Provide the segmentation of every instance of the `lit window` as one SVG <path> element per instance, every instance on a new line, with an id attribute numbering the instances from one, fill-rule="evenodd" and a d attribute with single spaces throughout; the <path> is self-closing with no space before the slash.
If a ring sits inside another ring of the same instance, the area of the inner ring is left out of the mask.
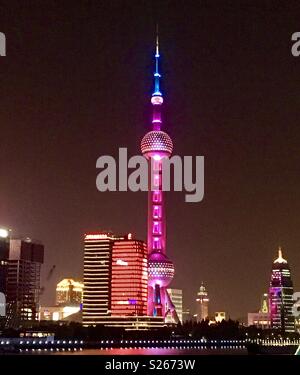
<path id="1" fill-rule="evenodd" d="M 153 201 L 156 202 L 161 202 L 161 191 L 154 191 L 153 194 Z"/>
<path id="2" fill-rule="evenodd" d="M 157 250 L 161 249 L 161 240 L 159 238 L 155 237 L 153 241 L 153 249 Z"/>
<path id="3" fill-rule="evenodd" d="M 161 206 L 153 206 L 153 217 L 156 218 L 161 218 Z"/>
<path id="4" fill-rule="evenodd" d="M 153 234 L 161 234 L 161 223 L 159 222 L 154 222 L 153 225 Z"/>

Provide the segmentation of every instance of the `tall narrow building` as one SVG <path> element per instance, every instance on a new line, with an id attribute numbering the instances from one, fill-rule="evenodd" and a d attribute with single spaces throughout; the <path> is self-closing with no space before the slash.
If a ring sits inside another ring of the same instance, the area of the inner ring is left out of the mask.
<path id="1" fill-rule="evenodd" d="M 167 291 L 167 288 L 171 282 L 174 276 L 174 266 L 172 261 L 167 257 L 166 250 L 166 215 L 165 198 L 162 186 L 162 171 L 163 159 L 171 156 L 173 148 L 173 144 L 169 135 L 162 130 L 162 120 L 161 111 L 163 103 L 163 96 L 161 92 L 160 85 L 159 59 L 160 57 L 158 35 L 156 41 L 154 84 L 154 91 L 151 98 L 151 102 L 153 107 L 153 113 L 151 129 L 143 138 L 141 142 L 141 151 L 148 161 L 150 173 L 152 178 L 149 178 L 148 199 L 148 269 L 148 283 L 149 287 L 148 296 L 148 312 L 149 316 L 160 316 L 166 318 L 168 314 L 173 315 L 173 319 L 178 321 L 178 319 L 175 308 Z"/>
<path id="2" fill-rule="evenodd" d="M 181 289 L 168 288 L 167 290 L 171 299 L 173 304 L 174 304 L 177 314 L 179 322 L 182 323 L 183 321 L 183 294 Z M 175 322 L 171 320 L 173 319 L 170 319 L 166 322 L 174 323 Z"/>
<path id="3" fill-rule="evenodd" d="M 34 320 L 38 320 L 40 291 L 40 278 L 41 266 L 44 261 L 44 246 L 41 244 L 28 238 L 24 239 L 10 239 L 10 243 L 8 264 L 7 281 L 8 325 L 15 325 L 23 321 Z"/>
<path id="4" fill-rule="evenodd" d="M 9 231 L 3 228 L 0 228 L 0 293 L 2 293 L 6 296 L 6 287 L 7 269 L 9 253 Z"/>
<path id="5" fill-rule="evenodd" d="M 7 270 L 8 266 L 9 248 L 9 231 L 4 228 L 0 228 L 0 330 L 4 323 L 5 325 L 6 307 L 7 282 Z"/>
<path id="6" fill-rule="evenodd" d="M 110 288 L 111 272 L 111 261 L 113 240 L 119 239 L 110 233 L 91 233 L 85 235 L 84 242 L 84 281 L 82 317 L 84 325 L 93 325 L 101 323 L 101 317 L 110 315 L 111 309 L 111 301 L 110 296 L 111 292 Z"/>
<path id="7" fill-rule="evenodd" d="M 144 241 L 132 239 L 132 235 L 128 235 L 128 237 L 114 242 L 112 250 L 112 267 L 111 290 L 111 314 L 114 316 L 147 316 L 147 286 L 148 282 L 147 261 L 147 247 Z"/>
<path id="8" fill-rule="evenodd" d="M 197 294 L 197 300 L 196 298 L 197 306 L 197 322 L 201 322 L 202 320 L 206 320 L 208 317 L 209 312 L 208 311 L 208 306 L 209 302 L 208 293 L 205 287 L 202 283 Z"/>
<path id="9" fill-rule="evenodd" d="M 283 259 L 282 250 L 279 246 L 278 257 L 273 263 L 269 291 L 269 309 L 271 328 L 279 329 L 282 332 L 295 332 L 295 318 L 292 313 L 293 301 L 293 284 L 291 276 L 290 268 L 286 259 Z"/>

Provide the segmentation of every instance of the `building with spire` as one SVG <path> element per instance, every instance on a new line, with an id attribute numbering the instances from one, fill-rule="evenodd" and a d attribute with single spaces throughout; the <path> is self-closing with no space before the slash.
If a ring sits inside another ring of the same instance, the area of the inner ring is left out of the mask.
<path id="1" fill-rule="evenodd" d="M 160 59 L 158 33 L 156 39 L 154 82 L 154 90 L 151 99 L 153 110 L 151 129 L 143 138 L 141 142 L 141 149 L 142 153 L 148 161 L 151 172 L 148 191 L 148 234 L 147 238 L 148 254 L 148 316 L 162 316 L 165 320 L 170 313 L 174 321 L 178 321 L 175 307 L 168 293 L 167 288 L 171 282 L 174 276 L 174 266 L 172 261 L 167 257 L 166 250 L 166 223 L 165 198 L 162 186 L 162 169 L 163 159 L 171 156 L 173 148 L 173 143 L 170 137 L 166 132 L 162 130 L 162 106 L 164 101 L 160 86 L 159 57 Z"/>
<path id="2" fill-rule="evenodd" d="M 208 293 L 205 287 L 202 282 L 198 292 L 196 301 L 197 303 L 197 315 L 196 313 L 197 322 L 201 322 L 202 320 L 206 320 L 208 317 L 209 311 L 208 313 L 208 308 L 209 302 Z"/>
<path id="3" fill-rule="evenodd" d="M 274 262 L 272 268 L 269 290 L 269 307 L 271 328 L 280 329 L 282 333 L 295 331 L 295 318 L 292 313 L 293 301 L 293 284 L 289 265 L 286 259 L 283 258 L 282 250 L 279 246 L 278 253 L 278 257 Z"/>

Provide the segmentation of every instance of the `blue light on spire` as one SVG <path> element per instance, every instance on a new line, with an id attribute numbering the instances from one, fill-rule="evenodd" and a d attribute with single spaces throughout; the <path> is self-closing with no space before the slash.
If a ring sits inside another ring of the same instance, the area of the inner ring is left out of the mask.
<path id="1" fill-rule="evenodd" d="M 162 94 L 160 91 L 160 78 L 161 76 L 159 72 L 159 56 L 160 58 L 159 49 L 159 40 L 158 33 L 157 31 L 156 40 L 156 46 L 155 59 L 155 63 L 154 82 L 154 94 L 153 92 L 152 96 L 162 96 Z"/>

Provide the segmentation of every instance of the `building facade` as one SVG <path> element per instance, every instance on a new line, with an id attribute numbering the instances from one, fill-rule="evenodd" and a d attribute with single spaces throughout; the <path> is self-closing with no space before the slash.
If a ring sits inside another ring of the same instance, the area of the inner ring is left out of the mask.
<path id="1" fill-rule="evenodd" d="M 197 294 L 197 300 L 196 298 L 197 308 L 197 312 L 196 316 L 197 318 L 197 322 L 200 322 L 207 319 L 209 315 L 209 311 L 208 306 L 209 308 L 209 302 L 208 293 L 205 287 L 202 283 Z"/>
<path id="2" fill-rule="evenodd" d="M 178 289 L 168 288 L 167 291 L 175 307 L 180 324 L 181 323 L 183 322 L 183 294 L 181 289 Z"/>
<path id="3" fill-rule="evenodd" d="M 111 296 L 110 292 L 111 270 L 111 266 L 112 248 L 113 242 L 116 238 L 113 234 L 107 233 L 93 233 L 91 234 L 86 234 L 84 240 L 84 280 L 83 303 L 82 317 L 84 325 L 92 325 L 100 323 L 101 317 L 110 315 L 111 309 Z"/>
<path id="4" fill-rule="evenodd" d="M 10 241 L 8 265 L 7 280 L 7 302 L 9 310 L 9 314 L 8 318 L 13 322 L 19 321 L 38 320 L 40 292 L 40 278 L 41 266 L 44 260 L 44 247 L 41 243 L 34 242 L 28 238 L 24 239 L 11 239 Z"/>
<path id="5" fill-rule="evenodd" d="M 3 228 L 0 228 L 0 293 L 2 293 L 6 296 L 6 287 L 7 269 L 9 253 L 9 231 Z"/>
<path id="6" fill-rule="evenodd" d="M 56 287 L 56 305 L 59 306 L 63 305 L 66 306 L 79 305 L 82 303 L 83 293 L 83 283 L 69 278 L 65 278 L 58 283 Z"/>
<path id="7" fill-rule="evenodd" d="M 279 246 L 278 257 L 274 262 L 272 268 L 269 292 L 269 302 L 270 322 L 271 328 L 281 330 L 281 332 L 295 332 L 295 318 L 293 314 L 292 309 L 294 303 L 293 298 L 293 284 L 289 265 L 286 259 L 283 259 L 282 250 Z"/>
<path id="8" fill-rule="evenodd" d="M 266 329 L 270 328 L 270 322 L 269 305 L 268 294 L 264 293 L 262 296 L 261 300 L 261 304 L 260 308 L 258 312 L 254 312 L 248 313 L 248 326 L 253 326 L 253 325 L 259 328 Z"/>
<path id="9" fill-rule="evenodd" d="M 111 314 L 115 316 L 143 316 L 147 315 L 147 304 L 148 274 L 147 267 L 148 263 L 147 258 L 147 247 L 144 241 L 132 239 L 131 235 L 128 235 L 127 239 L 114 241 L 112 249 L 112 267 L 111 290 Z"/>
<path id="10" fill-rule="evenodd" d="M 123 324 L 131 326 L 136 324 L 136 321 L 140 322 L 148 322 L 149 319 L 144 321 L 141 319 L 136 320 L 134 317 L 140 317 L 147 316 L 148 287 L 147 289 L 148 276 L 147 249 L 145 242 L 132 238 L 131 234 L 124 236 L 116 236 L 110 233 L 94 233 L 85 235 L 84 270 L 83 311 L 82 315 L 84 326 L 100 324 L 111 325 L 116 324 L 118 325 Z"/>

